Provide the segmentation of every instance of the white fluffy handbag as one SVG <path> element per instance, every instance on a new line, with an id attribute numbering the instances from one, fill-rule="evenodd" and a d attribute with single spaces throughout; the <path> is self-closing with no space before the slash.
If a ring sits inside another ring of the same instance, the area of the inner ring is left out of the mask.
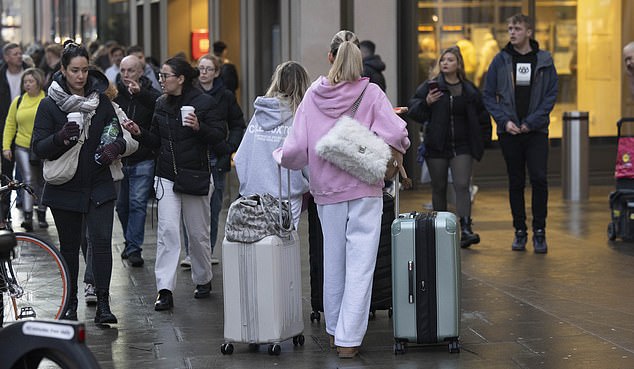
<path id="1" fill-rule="evenodd" d="M 336 123 L 333 128 L 316 143 L 316 152 L 320 157 L 357 178 L 369 184 L 376 184 L 384 179 L 387 164 L 392 155 L 389 145 L 363 125 L 350 116 L 344 115 Z"/>

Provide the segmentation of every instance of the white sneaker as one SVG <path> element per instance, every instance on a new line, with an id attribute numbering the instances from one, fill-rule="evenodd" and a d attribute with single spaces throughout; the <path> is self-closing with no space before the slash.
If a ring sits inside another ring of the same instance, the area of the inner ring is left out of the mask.
<path id="1" fill-rule="evenodd" d="M 217 258 L 212 256 L 211 259 L 211 261 L 212 265 L 216 265 L 220 263 L 220 260 Z"/>
<path id="2" fill-rule="evenodd" d="M 97 298 L 94 286 L 91 284 L 85 284 L 85 290 L 84 288 L 85 298 L 85 303 L 88 305 L 95 305 L 97 302 Z"/>
<path id="3" fill-rule="evenodd" d="M 191 267 L 191 260 L 189 255 L 188 255 L 180 262 L 180 266 L 185 269 L 190 269 Z"/>

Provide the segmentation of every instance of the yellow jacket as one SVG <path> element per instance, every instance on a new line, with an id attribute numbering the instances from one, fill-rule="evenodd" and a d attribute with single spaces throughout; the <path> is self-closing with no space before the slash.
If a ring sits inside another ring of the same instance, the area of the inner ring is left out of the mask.
<path id="1" fill-rule="evenodd" d="M 22 100 L 18 108 L 17 103 L 19 96 L 14 99 L 11 104 L 9 110 L 6 120 L 3 136 L 3 150 L 10 150 L 14 137 L 16 145 L 26 148 L 30 148 L 31 139 L 36 113 L 41 100 L 46 96 L 42 90 L 39 95 L 35 97 L 30 97 L 27 92 L 22 95 Z"/>

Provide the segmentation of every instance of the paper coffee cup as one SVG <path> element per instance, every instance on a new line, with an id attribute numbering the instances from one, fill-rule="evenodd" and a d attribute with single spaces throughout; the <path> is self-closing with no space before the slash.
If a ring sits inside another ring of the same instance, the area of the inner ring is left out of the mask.
<path id="1" fill-rule="evenodd" d="M 194 113 L 195 111 L 194 107 L 192 106 L 182 106 L 181 109 L 181 118 L 183 127 L 188 125 L 185 122 L 185 117 L 190 113 Z"/>
<path id="2" fill-rule="evenodd" d="M 82 114 L 79 112 L 72 112 L 68 114 L 67 115 L 67 120 L 70 122 L 74 122 L 78 124 L 80 129 L 80 131 L 83 127 L 83 123 Z"/>

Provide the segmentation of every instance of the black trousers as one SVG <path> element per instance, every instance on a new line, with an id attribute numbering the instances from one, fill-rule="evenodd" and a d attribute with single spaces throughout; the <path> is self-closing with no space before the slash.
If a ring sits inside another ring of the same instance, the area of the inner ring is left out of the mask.
<path id="1" fill-rule="evenodd" d="M 524 192 L 526 181 L 526 170 L 528 170 L 532 191 L 531 206 L 533 219 L 532 224 L 533 230 L 545 228 L 546 224 L 548 195 L 547 172 L 547 166 L 549 146 L 547 133 L 529 132 L 530 133 L 516 135 L 504 134 L 500 135 L 499 140 L 506 163 L 509 182 L 509 198 L 513 219 L 513 225 L 516 230 L 527 230 Z"/>
<path id="2" fill-rule="evenodd" d="M 70 294 L 71 298 L 76 296 L 79 267 L 79 255 L 80 247 L 86 233 L 93 251 L 92 260 L 92 265 L 96 290 L 109 290 L 112 268 L 112 234 L 115 200 L 103 204 L 97 207 L 91 202 L 88 213 L 83 213 L 51 208 L 52 213 L 59 236 L 60 251 L 69 269 L 71 286 Z"/>

